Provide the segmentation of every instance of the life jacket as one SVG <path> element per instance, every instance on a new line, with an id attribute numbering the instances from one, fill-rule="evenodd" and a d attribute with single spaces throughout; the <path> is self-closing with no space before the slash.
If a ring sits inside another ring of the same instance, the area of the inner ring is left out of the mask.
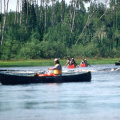
<path id="1" fill-rule="evenodd" d="M 48 73 L 44 74 L 38 74 L 39 77 L 50 76 L 56 76 L 52 73 Z"/>
<path id="2" fill-rule="evenodd" d="M 62 74 L 62 70 L 60 70 L 56 69 L 55 71 L 54 69 L 54 74 L 56 75 L 60 74 L 58 75 Z"/>

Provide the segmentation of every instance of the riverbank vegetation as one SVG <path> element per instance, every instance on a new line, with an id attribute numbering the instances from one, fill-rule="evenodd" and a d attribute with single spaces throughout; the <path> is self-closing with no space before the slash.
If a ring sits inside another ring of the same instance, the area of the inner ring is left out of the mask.
<path id="1" fill-rule="evenodd" d="M 30 0 L 22 0 L 21 2 L 17 2 L 16 11 L 7 12 L 7 7 L 4 12 L 5 13 L 0 12 L 0 38 L 1 42 L 0 51 L 0 60 L 17 60 L 22 59 L 26 60 L 31 59 L 43 59 L 60 58 L 65 59 L 67 56 L 72 57 L 79 59 L 82 58 L 86 58 L 86 57 L 90 59 L 95 58 L 120 58 L 120 4 L 119 0 L 106 0 L 106 3 L 104 4 L 95 0 L 74 0 L 76 1 L 71 0 L 71 4 L 66 4 L 64 0 L 58 1 L 47 1 L 41 0 L 40 6 L 39 4 Z M 89 3 L 89 6 L 87 10 L 84 3 Z M 28 61 L 25 65 L 30 63 Z M 31 65 L 36 63 L 32 62 Z M 9 7 L 9 2 L 8 5 Z"/>
<path id="2" fill-rule="evenodd" d="M 53 59 L 43 59 L 41 60 L 19 60 L 15 61 L 11 60 L 12 61 L 5 61 L 7 60 L 3 61 L 0 61 L 0 67 L 23 67 L 38 66 L 54 66 L 54 64 Z M 107 64 L 116 64 L 114 63 L 118 61 L 119 60 L 115 58 L 113 59 L 108 58 L 106 59 L 100 58 L 102 59 L 87 59 L 88 63 L 92 66 L 92 65 Z M 66 61 L 65 59 L 60 59 L 60 63 L 63 67 L 65 65 Z M 83 59 L 75 59 L 76 63 L 79 65 L 82 60 Z"/>

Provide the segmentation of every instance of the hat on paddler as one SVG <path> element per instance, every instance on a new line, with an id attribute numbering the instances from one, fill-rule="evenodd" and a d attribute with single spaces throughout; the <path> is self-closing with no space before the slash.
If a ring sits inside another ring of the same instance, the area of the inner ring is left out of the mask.
<path id="1" fill-rule="evenodd" d="M 54 60 L 55 61 L 59 61 L 56 57 Z"/>

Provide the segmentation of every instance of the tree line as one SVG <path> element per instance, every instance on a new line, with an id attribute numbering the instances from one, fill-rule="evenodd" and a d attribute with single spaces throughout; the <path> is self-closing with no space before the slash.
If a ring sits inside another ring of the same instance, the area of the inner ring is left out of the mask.
<path id="1" fill-rule="evenodd" d="M 8 13 L 9 0 L 5 4 L 5 0 L 4 1 L 4 14 L 1 8 L 0 17 L 0 38 L 1 42 L 0 49 L 0 60 L 23 59 L 38 59 L 43 58 L 48 59 L 57 57 L 58 58 L 63 58 L 70 57 L 81 58 L 88 57 L 86 58 L 112 57 L 110 58 L 116 57 L 120 57 L 120 10 L 119 12 L 120 6 L 120 0 L 110 0 L 106 0 L 107 5 L 99 1 L 99 3 L 94 0 L 70 0 L 70 4 L 66 4 L 65 0 L 40 0 L 40 5 L 38 4 L 38 0 L 17 0 L 16 11 L 9 11 Z M 85 3 L 90 3 L 87 10 L 85 6 Z M 0 9 L 2 6 L 2 1 L 0 4 Z"/>

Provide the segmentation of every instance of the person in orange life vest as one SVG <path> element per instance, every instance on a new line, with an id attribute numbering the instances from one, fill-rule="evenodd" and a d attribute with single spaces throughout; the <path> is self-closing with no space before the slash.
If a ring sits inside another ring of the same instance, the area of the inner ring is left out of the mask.
<path id="1" fill-rule="evenodd" d="M 54 64 L 56 65 L 52 68 L 48 68 L 48 70 L 54 70 L 54 74 L 57 75 L 61 75 L 62 73 L 62 68 L 58 59 L 56 59 L 58 58 L 54 59 Z"/>

